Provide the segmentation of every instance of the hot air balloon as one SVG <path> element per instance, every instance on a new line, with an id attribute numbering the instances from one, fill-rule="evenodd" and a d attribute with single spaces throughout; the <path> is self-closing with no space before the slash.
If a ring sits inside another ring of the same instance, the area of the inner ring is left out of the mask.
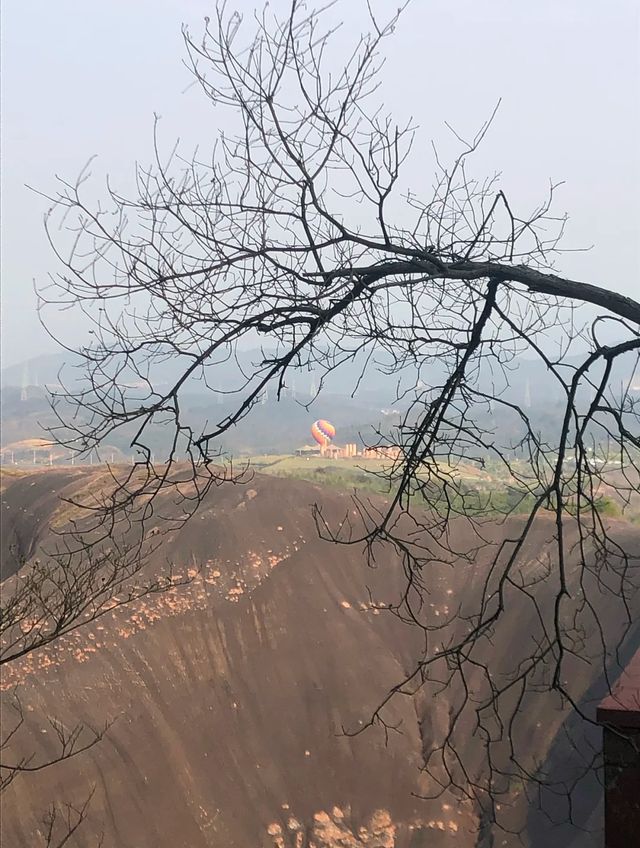
<path id="1" fill-rule="evenodd" d="M 334 426 L 328 421 L 323 419 L 319 419 L 312 424 L 311 431 L 311 435 L 316 442 L 323 447 L 327 447 L 335 436 L 336 431 Z"/>

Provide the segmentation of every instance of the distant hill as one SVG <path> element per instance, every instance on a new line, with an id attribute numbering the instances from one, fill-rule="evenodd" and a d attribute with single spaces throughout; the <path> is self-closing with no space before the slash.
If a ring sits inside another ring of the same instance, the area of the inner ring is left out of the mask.
<path id="1" fill-rule="evenodd" d="M 29 359 L 17 364 L 3 368 L 0 373 L 0 381 L 3 388 L 28 386 L 43 387 L 47 385 L 55 385 L 59 383 L 59 373 L 74 363 L 72 355 L 67 352 L 54 352 Z"/>
<path id="2" fill-rule="evenodd" d="M 81 357 L 67 352 L 56 353 L 36 357 L 3 369 L 0 374 L 1 387 L 45 386 L 56 387 L 62 382 L 69 386 L 82 379 L 83 362 Z M 381 397 L 393 396 L 398 377 L 386 374 L 372 366 L 359 383 L 365 360 L 342 363 L 340 368 L 326 378 L 326 388 L 330 393 L 349 396 L 357 389 L 358 395 Z M 209 366 L 205 369 L 208 387 L 204 385 L 200 374 L 188 382 L 188 394 L 216 395 L 211 390 L 229 391 L 244 380 L 242 373 L 251 373 L 253 366 L 264 358 L 266 352 L 256 349 L 238 352 L 237 357 Z M 294 392 L 300 400 L 308 400 L 313 397 L 320 386 L 321 371 L 317 366 L 314 370 L 291 369 L 285 394 Z M 180 377 L 186 361 L 173 357 L 168 357 L 154 365 L 151 372 L 156 386 L 168 386 Z M 275 385 L 270 392 L 275 393 Z"/>
<path id="3" fill-rule="evenodd" d="M 247 418 L 227 432 L 219 442 L 219 447 L 235 454 L 292 451 L 307 440 L 310 424 L 318 417 L 329 418 L 338 428 L 337 442 L 366 440 L 375 441 L 374 427 L 387 431 L 399 420 L 398 414 L 407 408 L 412 396 L 410 391 L 397 400 L 399 381 L 404 389 L 418 385 L 418 391 L 441 383 L 444 373 L 435 364 L 419 375 L 407 368 L 400 374 L 386 373 L 380 368 L 372 367 L 362 376 L 363 361 L 345 363 L 327 378 L 321 394 L 311 403 L 320 384 L 320 371 L 292 370 L 278 403 L 275 387 L 268 388 L 262 403 L 258 404 Z M 55 389 L 61 378 L 70 391 L 79 386 L 83 372 L 70 354 L 58 353 L 36 358 L 2 371 L 2 444 L 43 436 L 43 429 L 56 423 L 49 406 L 45 386 Z M 535 427 L 551 433 L 558 428 L 566 395 L 542 362 L 519 358 L 509 365 L 508 380 L 488 369 L 481 372 L 480 386 L 487 392 L 498 392 L 507 401 L 521 405 L 529 415 Z M 241 372 L 252 374 L 252 365 L 264 356 L 260 350 L 240 352 L 238 361 L 230 360 L 207 369 L 207 383 L 193 378 L 182 388 L 181 409 L 195 432 L 218 422 L 233 410 L 240 396 L 233 393 L 241 381 Z M 495 429 L 497 440 L 503 444 L 520 440 L 522 423 L 516 413 L 495 404 L 493 409 L 477 412 L 482 423 Z M 630 385 L 640 399 L 640 378 L 634 377 L 634 362 L 623 362 L 610 381 L 613 392 Z M 167 387 L 180 375 L 181 363 L 169 357 L 164 363 L 155 366 L 154 379 L 158 388 Z M 147 445 L 159 455 L 166 449 L 170 436 L 165 428 L 157 426 L 148 433 Z M 130 452 L 132 429 L 120 431 L 110 442 L 126 455 Z M 581 359 L 569 358 L 568 363 L 577 364 Z"/>
<path id="4" fill-rule="evenodd" d="M 326 393 L 307 409 L 303 402 L 288 395 L 279 401 L 269 396 L 254 408 L 249 416 L 230 429 L 219 442 L 221 448 L 236 455 L 269 452 L 277 453 L 290 452 L 309 441 L 311 424 L 318 417 L 329 418 L 338 429 L 337 442 L 360 441 L 359 433 L 374 440 L 373 428 L 397 419 L 383 412 L 364 398 L 356 399 Z M 13 387 L 3 389 L 2 419 L 2 447 L 30 438 L 48 438 L 46 427 L 57 427 L 59 423 L 52 412 L 45 390 L 31 386 L 26 393 Z M 229 401 L 216 402 L 216 398 L 206 394 L 187 394 L 183 399 L 182 408 L 195 430 L 214 424 L 234 409 Z M 147 445 L 159 455 L 166 448 L 169 435 L 164 427 L 157 426 L 148 432 Z M 132 453 L 129 443 L 132 430 L 128 428 L 110 436 L 110 444 L 128 457 Z M 107 458 L 112 448 L 105 448 L 99 455 Z"/>

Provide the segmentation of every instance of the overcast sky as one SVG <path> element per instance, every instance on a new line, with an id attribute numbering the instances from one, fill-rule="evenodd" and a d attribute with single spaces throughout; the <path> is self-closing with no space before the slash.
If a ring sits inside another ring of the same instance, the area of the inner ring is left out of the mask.
<path id="1" fill-rule="evenodd" d="M 640 15 L 636 0 L 413 0 L 392 40 L 387 41 L 383 96 L 399 120 L 414 115 L 426 157 L 414 160 L 412 182 L 429 184 L 431 175 L 419 172 L 423 162 L 430 172 L 429 141 L 436 138 L 445 157 L 452 142 L 443 127 L 445 119 L 463 133 L 472 134 L 500 97 L 503 103 L 479 160 L 488 173 L 500 169 L 510 198 L 527 203 L 541 197 L 550 179 L 565 181 L 556 208 L 571 215 L 566 240 L 567 247 L 595 246 L 589 253 L 568 253 L 559 264 L 565 274 L 640 296 Z M 97 174 L 109 172 L 120 190 L 130 187 L 135 161 L 149 161 L 154 111 L 162 115 L 162 137 L 168 144 L 179 136 L 188 144 L 206 146 L 216 137 L 217 120 L 182 64 L 181 22 L 198 32 L 212 5 L 201 0 L 6 0 L 2 5 L 2 208 L 3 366 L 55 349 L 36 321 L 33 279 L 43 282 L 55 265 L 44 236 L 42 217 L 47 204 L 24 185 L 51 192 L 56 174 L 72 179 L 91 155 L 98 154 Z M 339 39 L 354 38 L 366 25 L 362 0 L 343 0 L 338 7 L 346 22 Z M 52 321 L 56 332 L 72 341 L 84 332 L 62 316 Z M 228 6 L 249 13 L 257 4 L 248 0 L 229 0 Z M 377 9 L 394 9 L 397 2 L 378 0 Z"/>

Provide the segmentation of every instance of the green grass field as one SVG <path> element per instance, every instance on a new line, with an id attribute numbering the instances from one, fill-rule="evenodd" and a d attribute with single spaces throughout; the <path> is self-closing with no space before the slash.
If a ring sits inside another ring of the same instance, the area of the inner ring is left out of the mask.
<path id="1" fill-rule="evenodd" d="M 258 455 L 249 458 L 252 468 L 259 472 L 278 477 L 300 479 L 343 491 L 357 491 L 363 493 L 388 495 L 390 490 L 385 473 L 393 464 L 387 459 L 373 460 L 360 457 L 332 459 L 317 456 L 305 457 L 286 455 Z M 455 492 L 449 491 L 447 500 L 442 499 L 441 506 L 444 512 L 450 505 L 453 510 L 475 515 L 496 516 L 509 513 L 522 514 L 530 510 L 534 502 L 532 495 L 526 495 L 514 488 L 512 480 L 506 477 L 504 468 L 494 463 L 483 469 L 473 465 L 462 464 L 455 469 L 442 465 L 441 470 L 445 476 L 449 474 L 456 479 Z M 640 517 L 640 504 L 636 501 L 632 504 L 623 505 L 611 490 L 602 493 L 599 499 L 598 510 L 602 515 L 614 518 L 626 518 L 636 523 Z M 433 487 L 429 498 L 431 505 L 440 503 L 440 497 L 437 487 Z M 519 471 L 526 471 L 524 465 Z"/>
<path id="2" fill-rule="evenodd" d="M 332 460 L 322 457 L 302 457 L 286 455 L 263 455 L 250 458 L 251 465 L 256 471 L 278 477 L 301 479 L 344 491 L 386 495 L 390 490 L 385 472 L 391 468 L 392 462 L 387 459 L 374 460 L 355 457 Z M 450 473 L 457 478 L 464 492 L 464 505 L 461 498 L 458 507 L 477 514 L 501 514 L 507 511 L 524 511 L 527 505 L 520 495 L 510 490 L 506 483 L 493 480 L 489 474 L 472 466 L 462 466 L 454 471 L 443 465 L 442 473 Z M 433 487 L 431 502 L 438 499 L 437 490 Z M 446 508 L 444 499 L 441 505 Z"/>
<path id="3" fill-rule="evenodd" d="M 332 460 L 321 457 L 304 457 L 285 455 L 253 456 L 250 461 L 253 468 L 257 471 L 279 477 L 301 479 L 343 490 L 356 490 L 383 493 L 388 492 L 388 485 L 378 474 L 390 465 L 389 460 L 364 460 L 358 457 Z"/>

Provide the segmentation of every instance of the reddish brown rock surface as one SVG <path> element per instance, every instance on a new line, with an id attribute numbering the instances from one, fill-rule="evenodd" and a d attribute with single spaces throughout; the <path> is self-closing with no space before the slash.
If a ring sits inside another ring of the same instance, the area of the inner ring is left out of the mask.
<path id="1" fill-rule="evenodd" d="M 193 521 L 165 539 L 149 568 L 162 568 L 168 559 L 192 584 L 110 611 L 98 621 L 7 667 L 2 683 L 6 699 L 17 685 L 25 708 L 25 725 L 18 744 L 41 758 L 55 749 L 45 721 L 49 714 L 70 725 L 82 721 L 93 726 L 116 720 L 103 741 L 76 759 L 15 781 L 5 795 L 3 831 L 6 845 L 37 846 L 43 813 L 51 799 L 78 803 L 95 787 L 87 821 L 68 845 L 92 846 L 91 835 L 104 831 L 104 845 L 132 848 L 272 848 L 405 848 L 478 847 L 476 812 L 449 792 L 431 802 L 415 797 L 430 788 L 420 770 L 425 749 L 448 713 L 446 698 L 395 698 L 384 717 L 403 732 L 386 735 L 377 727 L 353 737 L 342 732 L 359 728 L 383 696 L 412 666 L 420 636 L 387 613 L 383 605 L 396 598 L 404 583 L 398 562 L 386 551 L 375 570 L 367 568 L 358 547 L 335 546 L 319 540 L 309 507 L 321 498 L 328 520 L 336 525 L 351 508 L 350 498 L 305 483 L 257 476 L 249 486 L 216 488 Z M 78 478 L 57 480 L 42 474 L 12 482 L 2 494 L 6 505 L 21 515 L 20 533 L 25 534 L 24 510 L 47 501 L 34 519 L 33 537 L 43 541 L 56 506 L 47 500 L 55 486 L 77 485 Z M 466 569 L 434 572 L 431 601 L 434 615 L 448 616 L 460 599 L 476 591 L 477 574 Z M 564 715 L 531 711 L 521 732 L 530 734 L 540 757 L 552 756 Z M 531 544 L 532 563 L 547 540 L 553 524 L 543 522 Z M 585 669 L 575 684 L 581 697 L 597 682 L 597 669 Z M 504 626 L 520 639 L 530 624 L 515 612 Z M 532 843 L 525 806 L 519 814 L 526 845 Z M 497 664 L 511 649 L 507 640 L 495 647 Z M 545 845 L 587 845 L 566 836 Z M 516 844 L 498 833 L 493 845 Z M 492 529 L 497 539 L 505 528 Z"/>

